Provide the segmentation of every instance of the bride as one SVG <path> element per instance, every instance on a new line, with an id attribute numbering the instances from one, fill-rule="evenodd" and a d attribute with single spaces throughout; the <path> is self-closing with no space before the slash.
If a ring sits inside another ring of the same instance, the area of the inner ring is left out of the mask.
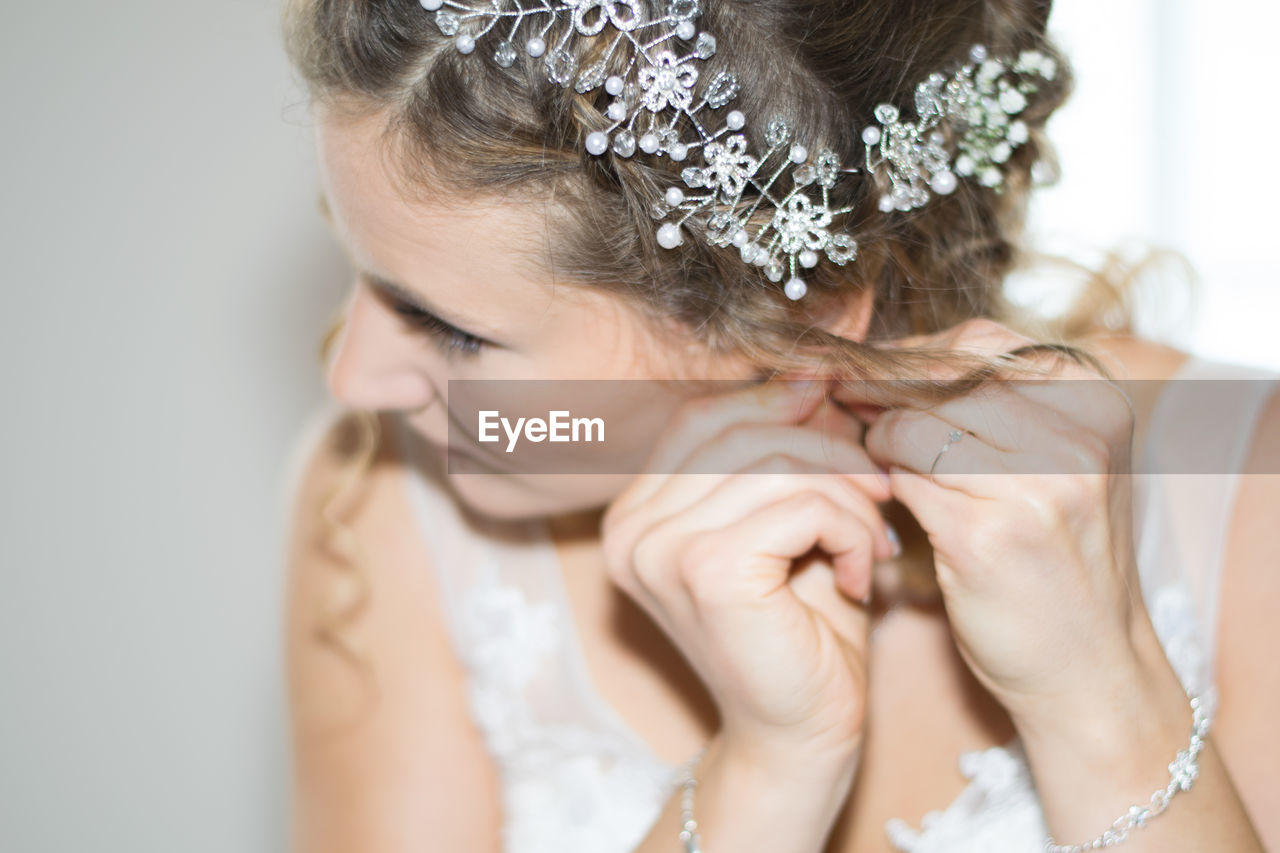
<path id="1" fill-rule="evenodd" d="M 1069 66 L 1044 35 L 1047 1 L 512 0 L 289 0 L 285 17 L 288 52 L 311 93 L 324 214 L 359 274 L 324 352 L 329 386 L 339 407 L 302 445 L 290 536 L 287 643 L 294 772 L 294 850 L 331 851 L 1057 851 L 1124 843 L 1133 851 L 1258 851 L 1280 845 L 1277 628 L 1268 604 L 1280 598 L 1274 519 L 1280 480 L 1233 472 L 1276 470 L 1280 414 L 1273 373 L 1205 359 L 1131 334 L 1124 281 L 1098 273 L 1069 312 L 1038 318 L 1005 298 L 1030 190 L 1053 169 L 1043 124 L 1070 92 Z M 549 456 L 506 453 L 475 440 L 470 390 L 513 412 L 534 381 L 623 379 L 646 392 L 600 401 L 611 456 L 574 446 L 594 473 L 550 467 Z M 1220 472 L 1209 478 L 1146 473 L 1180 461 L 1187 434 Z M 1249 379 L 1209 407 L 1192 379 Z"/>

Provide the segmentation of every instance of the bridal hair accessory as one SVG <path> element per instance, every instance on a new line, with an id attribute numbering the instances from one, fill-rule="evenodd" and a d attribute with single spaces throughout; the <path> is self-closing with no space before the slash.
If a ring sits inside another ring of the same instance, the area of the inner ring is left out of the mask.
<path id="1" fill-rule="evenodd" d="M 736 108 L 723 112 L 739 93 L 737 76 L 725 69 L 707 75 L 703 66 L 717 51 L 716 36 L 697 28 L 701 0 L 657 0 L 658 17 L 648 17 L 642 0 L 419 0 L 461 54 L 471 54 L 489 31 L 500 29 L 501 38 L 492 48 L 493 62 L 508 69 L 522 54 L 543 62 L 549 80 L 583 94 L 602 88 L 612 98 L 600 123 L 606 127 L 587 133 L 583 144 L 590 154 L 629 158 L 638 150 L 683 163 L 696 153 L 697 160 L 682 170 L 682 185 L 670 186 L 652 208 L 659 246 L 671 250 L 683 243 L 683 228 L 702 232 L 713 246 L 738 248 L 743 261 L 760 266 L 770 282 L 787 277 L 783 293 L 798 301 L 808 288 L 799 271 L 816 267 L 822 255 L 840 267 L 857 258 L 857 240 L 833 223 L 853 207 L 833 207 L 829 193 L 845 173 L 865 172 L 882 190 L 878 206 L 883 213 L 917 210 L 935 195 L 951 195 L 963 176 L 1000 192 L 1005 181 L 1001 166 L 1029 136 L 1028 125 L 1018 118 L 1042 82 L 1055 78 L 1055 60 L 1035 50 L 1022 51 L 1013 61 L 990 57 L 982 44 L 971 47 L 967 61 L 949 74 L 933 73 L 915 88 L 915 121 L 906 121 L 897 106 L 881 103 L 860 135 L 866 152 L 861 166 L 845 168 L 830 148 L 811 150 L 785 117 L 769 116 L 764 126 L 764 152 L 750 150 L 744 131 L 749 118 Z M 588 38 L 603 37 L 606 43 L 582 67 L 569 42 L 575 33 Z M 526 18 L 536 22 L 521 33 Z"/>
<path id="2" fill-rule="evenodd" d="M 1173 762 L 1168 765 L 1170 780 L 1166 787 L 1153 793 L 1145 806 L 1131 805 L 1126 813 L 1115 820 L 1110 828 L 1091 841 L 1078 845 L 1058 846 L 1051 837 L 1045 840 L 1044 853 L 1076 853 L 1116 845 L 1127 839 L 1130 830 L 1144 827 L 1149 819 L 1162 813 L 1173 796 L 1180 791 L 1189 791 L 1198 775 L 1197 759 L 1209 731 L 1217 699 L 1216 689 L 1211 686 L 1202 693 L 1189 695 L 1193 716 L 1192 732 L 1188 748 L 1178 752 Z"/>

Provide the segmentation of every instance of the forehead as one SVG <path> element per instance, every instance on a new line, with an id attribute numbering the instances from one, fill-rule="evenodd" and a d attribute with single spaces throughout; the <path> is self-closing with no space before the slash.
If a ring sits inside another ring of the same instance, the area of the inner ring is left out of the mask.
<path id="1" fill-rule="evenodd" d="M 548 222 L 547 211 L 532 201 L 448 193 L 421 186 L 407 187 L 394 162 L 394 147 L 384 134 L 385 121 L 377 115 L 352 119 L 317 106 L 314 125 L 321 189 L 321 208 L 357 267 L 411 287 L 430 284 L 433 292 L 456 286 L 474 294 L 497 286 L 546 281 L 545 262 Z"/>

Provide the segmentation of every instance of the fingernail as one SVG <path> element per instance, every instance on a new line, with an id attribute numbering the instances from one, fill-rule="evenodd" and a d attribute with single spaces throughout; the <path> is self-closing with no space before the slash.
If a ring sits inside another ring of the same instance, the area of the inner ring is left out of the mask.
<path id="1" fill-rule="evenodd" d="M 886 530 L 886 534 L 892 546 L 893 550 L 892 556 L 897 559 L 902 553 L 903 549 L 899 535 L 893 525 L 887 521 L 885 522 Z"/>

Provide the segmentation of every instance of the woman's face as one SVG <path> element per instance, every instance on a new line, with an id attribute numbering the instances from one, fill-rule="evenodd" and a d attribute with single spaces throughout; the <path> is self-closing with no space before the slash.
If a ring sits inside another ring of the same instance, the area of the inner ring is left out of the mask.
<path id="1" fill-rule="evenodd" d="M 750 379 L 759 372 L 745 360 L 709 354 L 692 336 L 661 335 L 623 299 L 600 289 L 553 282 L 538 262 L 547 237 L 546 217 L 535 207 L 509 200 L 477 197 L 423 202 L 405 199 L 398 191 L 378 136 L 382 126 L 377 116 L 359 120 L 339 119 L 317 105 L 315 116 L 317 152 L 327 218 L 356 270 L 344 330 L 327 368 L 328 389 L 339 402 L 351 408 L 397 411 L 449 467 L 451 485 L 458 497 L 479 512 L 506 518 L 542 516 L 593 508 L 607 503 L 631 480 L 632 474 L 589 475 L 555 472 L 545 457 L 506 451 L 510 437 L 501 425 L 487 430 L 498 442 L 480 442 L 476 411 L 494 410 L 511 425 L 521 416 L 547 416 L 558 389 L 578 386 L 563 380 Z M 681 386 L 657 396 L 650 384 L 596 383 L 590 413 L 606 424 L 609 453 L 645 451 L 682 399 Z M 450 380 L 506 380 L 498 383 L 454 383 L 452 400 L 466 402 L 447 405 Z M 585 444 L 569 446 L 579 462 L 598 450 Z M 635 394 L 613 392 L 644 385 L 643 406 Z"/>

